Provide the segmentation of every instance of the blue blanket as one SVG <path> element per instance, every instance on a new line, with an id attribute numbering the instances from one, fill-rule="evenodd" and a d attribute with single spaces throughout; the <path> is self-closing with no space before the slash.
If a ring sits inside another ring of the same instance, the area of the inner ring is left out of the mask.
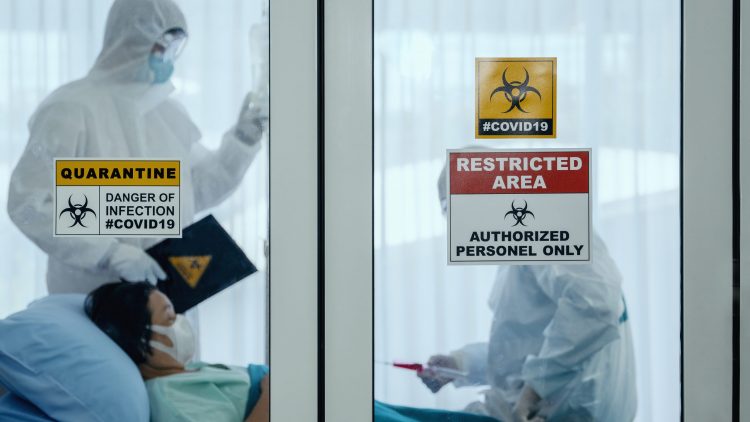
<path id="1" fill-rule="evenodd" d="M 457 412 L 435 409 L 424 409 L 389 405 L 376 400 L 374 410 L 375 418 L 375 422 L 499 422 L 498 420 L 487 416 L 476 415 L 463 412 Z"/>
<path id="2" fill-rule="evenodd" d="M 27 401 L 11 393 L 5 393 L 0 399 L 0 422 L 51 422 L 54 421 L 38 408 Z"/>

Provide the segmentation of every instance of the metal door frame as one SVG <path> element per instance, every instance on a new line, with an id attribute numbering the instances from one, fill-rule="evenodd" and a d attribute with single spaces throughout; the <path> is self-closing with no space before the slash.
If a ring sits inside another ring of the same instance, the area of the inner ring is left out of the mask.
<path id="1" fill-rule="evenodd" d="M 315 2 L 298 0 L 270 0 L 270 179 L 270 298 L 269 315 L 270 323 L 271 421 L 317 421 L 318 403 L 318 256 L 318 143 L 317 10 Z"/>
<path id="2" fill-rule="evenodd" d="M 733 123 L 733 0 L 721 0 L 708 3 L 697 0 L 683 0 L 683 8 L 682 171 L 682 230 L 683 308 L 682 339 L 683 416 L 685 421 L 733 420 L 733 346 L 733 219 L 732 210 L 733 196 L 732 157 Z M 705 108 L 705 95 L 693 87 L 711 80 L 713 105 Z"/>

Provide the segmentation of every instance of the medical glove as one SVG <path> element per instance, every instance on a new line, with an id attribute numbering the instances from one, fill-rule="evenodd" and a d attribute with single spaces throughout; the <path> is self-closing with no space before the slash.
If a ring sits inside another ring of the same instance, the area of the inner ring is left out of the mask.
<path id="1" fill-rule="evenodd" d="M 163 280 L 167 278 L 166 274 L 155 260 L 140 248 L 119 242 L 115 247 L 107 262 L 107 267 L 117 273 L 119 277 L 126 281 L 134 282 L 145 281 L 155 285 L 158 280 Z"/>
<path id="2" fill-rule="evenodd" d="M 539 396 L 529 385 L 525 385 L 522 390 L 518 400 L 514 408 L 514 418 L 516 422 L 528 422 L 540 420 L 540 417 L 536 415 L 539 411 L 541 398 Z"/>
<path id="3" fill-rule="evenodd" d="M 268 99 L 259 97 L 254 92 L 249 92 L 245 99 L 234 131 L 237 138 L 250 146 L 254 145 L 261 139 L 262 133 L 268 122 Z"/>
<path id="4" fill-rule="evenodd" d="M 418 376 L 431 392 L 435 393 L 439 391 L 442 387 L 451 382 L 453 378 L 440 375 L 434 371 L 425 370 L 417 373 Z M 454 357 L 445 355 L 435 355 L 430 357 L 428 361 L 427 366 L 439 367 L 458 370 L 458 363 Z"/>

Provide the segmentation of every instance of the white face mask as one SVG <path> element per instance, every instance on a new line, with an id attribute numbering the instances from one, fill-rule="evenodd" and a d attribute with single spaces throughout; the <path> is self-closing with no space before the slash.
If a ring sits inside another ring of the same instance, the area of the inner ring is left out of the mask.
<path id="1" fill-rule="evenodd" d="M 184 315 L 178 314 L 174 323 L 172 326 L 168 326 L 152 325 L 152 331 L 166 336 L 170 339 L 173 345 L 171 348 L 160 342 L 151 340 L 149 344 L 154 348 L 168 354 L 177 361 L 184 365 L 188 363 L 194 355 L 195 351 L 195 335 L 189 322 Z"/>

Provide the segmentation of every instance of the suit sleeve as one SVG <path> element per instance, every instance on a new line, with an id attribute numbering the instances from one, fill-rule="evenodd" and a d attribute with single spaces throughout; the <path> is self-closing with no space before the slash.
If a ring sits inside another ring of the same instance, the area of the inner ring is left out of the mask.
<path id="1" fill-rule="evenodd" d="M 117 243 L 116 239 L 93 237 L 53 237 L 53 218 L 57 218 L 54 200 L 54 159 L 79 156 L 86 136 L 86 116 L 82 107 L 71 104 L 55 104 L 37 112 L 29 123 L 30 137 L 27 145 L 11 176 L 9 188 L 7 209 L 11 220 L 28 238 L 49 255 L 70 265 L 86 269 L 100 267 Z"/>
<path id="2" fill-rule="evenodd" d="M 194 189 L 196 212 L 202 211 L 220 204 L 224 200 L 239 186 L 247 170 L 260 149 L 260 142 L 250 146 L 242 142 L 234 134 L 232 129 L 224 135 L 220 147 L 212 152 L 199 144 L 195 145 L 196 150 L 194 156 L 198 157 L 191 167 L 191 177 Z"/>
<path id="3" fill-rule="evenodd" d="M 543 344 L 537 356 L 529 356 L 524 364 L 522 372 L 523 378 L 543 399 L 569 385 L 582 371 L 587 360 L 607 345 L 619 338 L 619 325 L 624 306 L 620 290 L 615 286 L 593 277 L 566 274 L 561 276 L 548 277 L 540 283 L 550 296 L 557 298 L 557 309 L 551 321 L 544 331 L 544 339 Z"/>
<path id="4" fill-rule="evenodd" d="M 469 373 L 467 377 L 455 379 L 452 383 L 457 387 L 484 385 L 488 384 L 487 377 L 488 343 L 474 343 L 466 345 L 462 348 L 451 353 L 456 360 L 460 371 Z"/>

